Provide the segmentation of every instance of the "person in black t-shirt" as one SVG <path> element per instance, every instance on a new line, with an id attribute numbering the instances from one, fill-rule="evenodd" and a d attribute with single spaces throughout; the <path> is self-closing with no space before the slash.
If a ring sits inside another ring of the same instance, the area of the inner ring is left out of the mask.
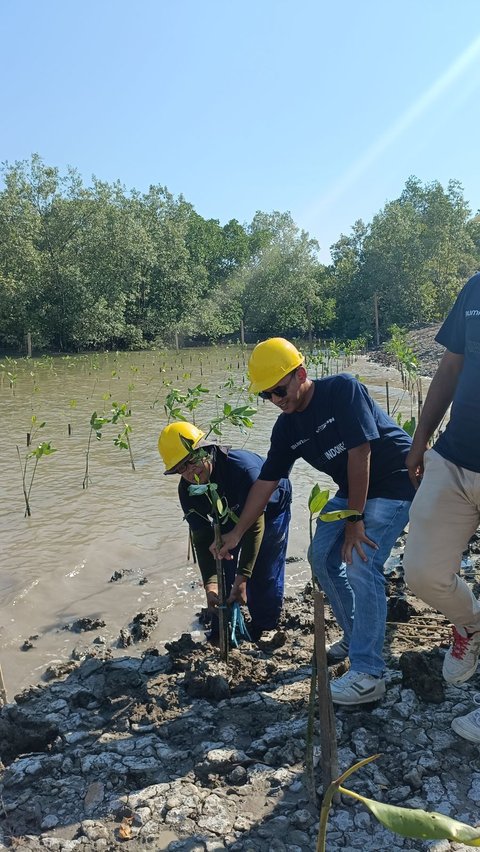
<path id="1" fill-rule="evenodd" d="M 210 516 L 211 506 L 206 495 L 197 496 L 189 494 L 189 486 L 197 483 L 216 482 L 220 496 L 235 515 L 240 515 L 251 487 L 257 478 L 264 462 L 262 457 L 253 452 L 222 447 L 212 440 L 204 440 L 204 433 L 192 424 L 182 421 L 169 424 L 163 429 L 157 446 L 166 466 L 165 474 L 181 475 L 178 491 L 181 505 L 190 528 L 206 594 L 208 607 L 213 610 L 211 640 L 218 636 L 218 620 L 214 612 L 219 600 L 215 560 L 209 549 L 213 539 L 212 521 Z M 251 618 L 248 628 L 252 640 L 258 639 L 263 631 L 274 629 L 278 623 L 283 603 L 285 564 L 290 517 L 291 485 L 289 479 L 281 479 L 262 513 L 247 530 L 240 547 L 235 548 L 233 561 L 226 561 L 224 565 L 228 602 L 247 603 Z M 186 451 L 182 438 L 192 441 L 192 449 L 204 447 L 209 455 L 197 460 Z M 234 526 L 234 521 L 229 519 L 221 529 L 229 532 Z"/>
<path id="2" fill-rule="evenodd" d="M 412 481 L 419 488 L 412 505 L 404 564 L 406 579 L 411 589 L 430 605 L 444 614 L 453 624 L 453 642 L 444 659 L 443 676 L 448 683 L 459 684 L 468 680 L 476 672 L 480 650 L 480 604 L 463 578 L 459 576 L 462 553 L 480 521 L 480 273 L 476 273 L 464 286 L 435 339 L 447 348 L 429 389 L 407 462 Z M 476 710 L 467 716 L 454 719 L 452 725 L 457 732 L 469 739 L 480 743 L 480 714 Z M 449 423 L 432 448 L 428 449 L 429 441 L 441 422 L 451 402 L 452 406 Z"/>
<path id="3" fill-rule="evenodd" d="M 342 639 L 328 648 L 331 662 L 350 657 L 351 670 L 331 683 L 332 698 L 335 703 L 354 705 L 380 699 L 385 691 L 383 651 L 386 617 L 386 600 L 383 567 L 393 545 L 407 523 L 409 506 L 414 492 L 404 463 L 412 440 L 373 400 L 364 386 L 351 375 L 341 374 L 314 381 L 308 378 L 301 353 L 284 338 L 272 338 L 255 346 L 249 362 L 251 390 L 272 401 L 282 412 L 274 427 L 267 459 L 251 490 L 237 527 L 223 537 L 224 545 L 218 552 L 223 559 L 237 545 L 245 531 L 260 513 L 281 477 L 287 477 L 296 459 L 303 458 L 317 469 L 330 475 L 339 489 L 324 511 L 349 508 L 357 513 L 353 518 L 330 523 L 318 522 L 311 550 L 311 562 L 316 577 L 326 594 L 343 633 Z"/>

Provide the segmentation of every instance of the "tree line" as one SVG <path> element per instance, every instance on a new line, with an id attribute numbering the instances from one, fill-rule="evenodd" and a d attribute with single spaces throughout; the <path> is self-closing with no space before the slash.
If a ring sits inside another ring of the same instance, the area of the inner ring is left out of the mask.
<path id="1" fill-rule="evenodd" d="M 289 212 L 257 212 L 250 224 L 242 224 L 233 218 L 222 227 L 217 219 L 204 219 L 182 195 L 176 198 L 164 187 L 156 184 L 143 193 L 93 178 L 88 187 L 73 167 L 61 175 L 58 168 L 46 165 L 37 154 L 28 161 L 2 165 L 0 200 L 0 347 L 21 351 L 28 333 L 36 349 L 71 351 L 92 348 L 136 348 L 170 345 L 176 334 L 203 342 L 239 337 L 241 324 L 252 339 L 278 334 L 316 338 L 375 338 L 376 328 L 384 337 L 392 323 L 405 327 L 444 318 L 463 283 L 480 265 L 480 216 L 473 217 L 460 184 L 452 179 L 446 188 L 411 177 L 399 198 L 386 204 L 368 225 L 360 220 L 331 247 L 331 264 L 320 263 L 318 242 L 295 224 Z"/>

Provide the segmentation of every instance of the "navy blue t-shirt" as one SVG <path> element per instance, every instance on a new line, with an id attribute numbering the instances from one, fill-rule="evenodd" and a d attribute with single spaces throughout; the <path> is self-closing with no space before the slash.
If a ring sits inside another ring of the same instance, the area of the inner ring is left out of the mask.
<path id="1" fill-rule="evenodd" d="M 241 514 L 251 487 L 258 477 L 265 460 L 262 456 L 247 450 L 230 450 L 226 453 L 213 446 L 212 451 L 213 470 L 211 476 L 211 481 L 217 483 L 219 495 L 227 500 L 228 506 L 237 516 Z M 181 505 L 192 530 L 198 530 L 210 523 L 207 518 L 211 507 L 206 495 L 192 496 L 188 493 L 189 483 L 181 478 L 178 489 Z M 275 517 L 288 508 L 292 495 L 291 482 L 287 479 L 281 479 L 265 510 L 265 520 Z M 222 527 L 222 532 L 228 532 L 236 525 L 229 519 Z"/>
<path id="2" fill-rule="evenodd" d="M 314 393 L 305 411 L 280 415 L 272 432 L 270 449 L 259 479 L 273 481 L 288 475 L 295 461 L 302 457 L 315 468 L 329 475 L 338 486 L 338 496 L 348 498 L 348 482 L 347 471 L 348 451 L 367 442 L 371 444 L 370 478 L 367 499 L 381 497 L 390 499 L 413 500 L 414 491 L 405 466 L 405 458 L 411 446 L 411 438 L 373 401 L 366 388 L 350 374 L 341 374 L 314 381 Z"/>
<path id="3" fill-rule="evenodd" d="M 437 342 L 443 345 L 452 353 L 464 355 L 464 364 L 458 380 L 451 409 L 450 420 L 445 430 L 434 445 L 434 449 L 445 458 L 457 465 L 475 472 L 480 472 L 480 443 L 479 439 L 480 417 L 480 272 L 471 278 L 460 292 L 452 309 L 436 337 Z"/>

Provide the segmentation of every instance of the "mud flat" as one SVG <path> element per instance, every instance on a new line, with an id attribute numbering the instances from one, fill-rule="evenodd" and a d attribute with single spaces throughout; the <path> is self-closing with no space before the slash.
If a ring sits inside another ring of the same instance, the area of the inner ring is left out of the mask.
<path id="1" fill-rule="evenodd" d="M 310 801 L 304 775 L 305 736 L 312 647 L 312 607 L 309 589 L 287 600 L 280 629 L 254 644 L 246 642 L 232 652 L 228 668 L 220 661 L 218 650 L 185 634 L 161 653 L 149 647 L 142 657 L 109 658 L 109 652 L 93 637 L 82 658 L 69 662 L 68 670 L 48 671 L 48 680 L 21 693 L 0 712 L 0 737 L 2 761 L 0 829 L 3 848 L 38 850 L 154 850 L 298 852 L 315 849 L 321 793 L 320 768 L 317 763 L 317 801 Z M 439 811 L 473 825 L 479 820 L 480 788 L 479 747 L 460 738 L 450 729 L 451 718 L 472 709 L 472 697 L 479 685 L 477 676 L 459 688 L 445 685 L 441 677 L 442 654 L 450 639 L 447 622 L 406 593 L 401 575 L 402 541 L 398 542 L 396 562 L 388 570 L 387 692 L 381 704 L 336 710 L 339 761 L 342 771 L 363 757 L 381 752 L 381 757 L 349 780 L 353 789 L 382 801 Z M 401 838 L 383 829 L 362 806 L 349 799 L 335 807 L 329 820 L 328 850 L 457 850 L 468 848 L 443 841 L 426 842 Z M 472 542 L 472 560 L 476 571 L 479 543 Z M 327 631 L 332 638 L 336 633 L 333 620 L 328 618 Z M 341 675 L 345 663 L 331 673 Z"/>

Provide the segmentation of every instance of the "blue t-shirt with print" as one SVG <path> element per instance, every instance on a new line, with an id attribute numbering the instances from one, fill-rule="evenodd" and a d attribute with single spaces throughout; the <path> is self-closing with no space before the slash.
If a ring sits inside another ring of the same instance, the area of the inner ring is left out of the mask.
<path id="1" fill-rule="evenodd" d="M 280 415 L 272 431 L 271 446 L 259 478 L 272 481 L 288 475 L 295 461 L 301 457 L 315 468 L 329 475 L 338 486 L 338 496 L 348 498 L 348 480 L 347 471 L 348 451 L 367 442 L 371 445 L 370 475 L 367 499 L 378 498 L 413 500 L 414 491 L 405 466 L 405 458 L 411 446 L 411 438 L 372 399 L 363 384 L 350 374 L 340 374 L 314 381 L 314 394 L 304 411 Z"/>
<path id="2" fill-rule="evenodd" d="M 451 353 L 464 355 L 464 364 L 458 380 L 452 404 L 449 423 L 435 444 L 434 449 L 446 459 L 459 466 L 475 472 L 480 472 L 480 443 L 479 438 L 480 416 L 480 272 L 471 278 L 460 292 L 452 309 L 436 337 L 437 342 L 445 346 Z"/>
<path id="3" fill-rule="evenodd" d="M 265 460 L 262 456 L 250 451 L 242 450 L 230 450 L 226 452 L 218 447 L 211 447 L 213 468 L 210 481 L 217 483 L 219 495 L 227 500 L 228 506 L 237 516 L 241 514 L 251 487 L 258 477 Z M 206 524 L 210 526 L 209 516 L 211 507 L 208 499 L 205 495 L 193 496 L 188 493 L 189 483 L 181 477 L 178 491 L 182 508 L 192 530 L 199 530 Z M 287 479 L 282 479 L 269 501 L 265 510 L 265 520 L 275 517 L 286 510 L 290 504 L 292 493 L 291 482 Z M 222 532 L 228 532 L 236 525 L 229 519 L 222 527 Z"/>

